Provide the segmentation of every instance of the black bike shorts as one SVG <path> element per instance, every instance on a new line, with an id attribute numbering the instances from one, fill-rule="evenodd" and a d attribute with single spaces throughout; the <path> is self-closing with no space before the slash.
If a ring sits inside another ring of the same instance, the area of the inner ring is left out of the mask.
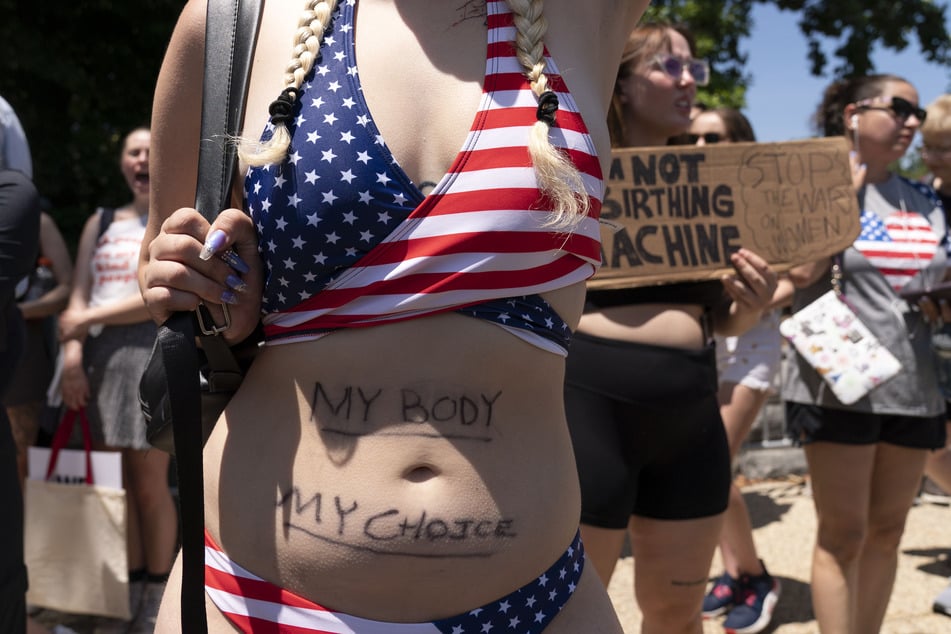
<path id="1" fill-rule="evenodd" d="M 582 493 L 582 523 L 607 528 L 626 528 L 631 515 L 667 520 L 694 519 L 720 514 L 727 508 L 731 476 L 729 448 L 717 400 L 717 374 L 713 344 L 699 351 L 611 340 L 575 332 L 567 362 L 566 383 L 566 412 L 577 463 Z"/>

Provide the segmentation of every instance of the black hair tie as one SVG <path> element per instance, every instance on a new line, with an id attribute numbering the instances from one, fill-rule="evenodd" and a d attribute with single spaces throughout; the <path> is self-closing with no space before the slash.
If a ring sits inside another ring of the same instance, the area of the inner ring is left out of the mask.
<path id="1" fill-rule="evenodd" d="M 299 89 L 294 87 L 287 87 L 281 93 L 269 106 L 269 112 L 272 124 L 277 125 L 282 124 L 287 125 L 294 119 L 293 110 L 298 98 L 299 93 Z"/>
<path id="2" fill-rule="evenodd" d="M 556 92 L 547 90 L 538 97 L 539 102 L 536 114 L 537 119 L 544 122 L 550 127 L 555 126 L 555 116 L 559 106 L 559 102 Z"/>

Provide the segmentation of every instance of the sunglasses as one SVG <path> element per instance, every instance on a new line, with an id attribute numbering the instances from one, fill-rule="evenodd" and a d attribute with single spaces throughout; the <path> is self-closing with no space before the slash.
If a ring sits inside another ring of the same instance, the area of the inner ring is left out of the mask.
<path id="1" fill-rule="evenodd" d="M 719 133 L 713 132 L 701 134 L 688 133 L 685 135 L 687 143 L 695 146 L 701 138 L 705 144 L 715 144 L 720 142 L 722 137 Z"/>
<path id="2" fill-rule="evenodd" d="M 913 115 L 921 124 L 925 121 L 927 114 L 925 110 L 903 98 L 895 96 L 893 96 L 889 105 L 872 105 L 881 100 L 878 98 L 861 100 L 853 105 L 860 109 L 879 110 L 885 110 L 890 111 L 893 115 L 904 123 Z"/>
<path id="3" fill-rule="evenodd" d="M 686 68 L 698 86 L 705 86 L 709 83 L 710 77 L 710 69 L 707 61 L 690 58 L 684 60 L 669 54 L 659 54 L 655 56 L 654 61 L 664 72 L 674 80 L 678 81 L 682 78 L 684 69 Z"/>

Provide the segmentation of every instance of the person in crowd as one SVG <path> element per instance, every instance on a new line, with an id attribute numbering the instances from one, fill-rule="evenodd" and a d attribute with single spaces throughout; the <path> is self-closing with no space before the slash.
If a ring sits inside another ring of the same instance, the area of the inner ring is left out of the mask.
<path id="1" fill-rule="evenodd" d="M 122 451 L 123 481 L 127 494 L 131 609 L 136 618 L 132 628 L 150 632 L 172 563 L 177 539 L 177 514 L 168 484 L 169 454 L 151 448 L 145 437 L 145 424 L 138 398 L 138 384 L 157 332 L 138 289 L 136 271 L 149 208 L 151 134 L 147 128 L 137 128 L 124 136 L 119 166 L 134 199 L 114 210 L 102 209 L 89 217 L 81 233 L 69 304 L 58 320 L 63 349 L 62 397 L 68 409 L 86 408 L 94 439 L 94 449 Z M 119 629 L 129 625 L 114 623 Z"/>
<path id="2" fill-rule="evenodd" d="M 65 241 L 53 218 L 44 211 L 40 218 L 40 231 L 39 254 L 33 271 L 20 282 L 17 289 L 17 301 L 26 326 L 25 352 L 22 356 L 12 384 L 3 400 L 16 442 L 18 470 L 22 484 L 27 474 L 27 449 L 36 443 L 43 413 L 47 403 L 47 390 L 53 377 L 58 348 L 56 318 L 65 307 L 69 297 L 73 269 L 71 257 Z"/>
<path id="3" fill-rule="evenodd" d="M 780 308 L 791 301 L 793 286 L 784 275 L 779 280 L 771 302 L 757 323 L 739 336 L 715 336 L 719 380 L 718 401 L 729 444 L 731 461 L 735 459 L 773 388 L 773 382 L 779 371 L 781 356 L 781 337 L 779 333 Z M 720 540 L 720 551 L 725 571 L 715 579 L 703 602 L 703 616 L 709 618 L 729 612 L 723 623 L 724 629 L 745 634 L 755 634 L 768 626 L 781 590 L 780 582 L 770 575 L 757 553 L 748 510 L 740 490 L 735 483 L 730 486 L 730 496 Z M 738 110 L 726 106 L 698 113 L 692 120 L 688 132 L 688 140 L 699 146 L 718 143 L 755 142 L 756 138 L 749 120 Z"/>
<path id="4" fill-rule="evenodd" d="M 582 489 L 582 534 L 589 556 L 605 586 L 609 582 L 627 532 L 634 555 L 635 594 L 643 616 L 642 633 L 698 633 L 702 630 L 701 607 L 707 578 L 727 503 L 731 477 L 729 450 L 717 401 L 713 326 L 724 334 L 738 334 L 755 324 L 774 293 L 778 278 L 761 257 L 744 247 L 730 257 L 736 273 L 705 282 L 680 282 L 614 290 L 588 290 L 586 308 L 568 356 L 565 393 L 566 411 Z M 691 37 L 685 29 L 661 23 L 644 23 L 630 33 L 616 80 L 609 123 L 615 147 L 660 146 L 688 129 L 697 86 L 708 82 L 708 63 L 694 58 Z"/>
<path id="5" fill-rule="evenodd" d="M 4 395 L 13 378 L 24 341 L 23 321 L 15 299 L 16 284 L 31 270 L 38 248 L 40 215 L 37 192 L 30 180 L 20 171 L 6 169 L 0 171 L 0 396 Z M 17 471 L 16 448 L 5 408 L 0 408 L 0 502 L 4 510 L 0 524 L 0 536 L 3 546 L 0 550 L 0 631 L 21 634 L 27 630 L 26 596 L 27 576 L 24 561 L 23 530 L 23 499 Z"/>
<path id="6" fill-rule="evenodd" d="M 520 0 L 405 3 L 337 2 L 265 3 L 247 94 L 241 160 L 247 201 L 237 196 L 210 226 L 193 210 L 205 25 L 202 1 L 187 4 L 171 41 L 155 92 L 152 206 L 139 275 L 146 303 L 158 323 L 175 311 L 230 305 L 227 341 L 240 341 L 251 333 L 263 310 L 265 343 L 204 448 L 206 551 L 219 572 L 205 582 L 209 630 L 230 632 L 235 624 L 282 622 L 290 617 L 283 602 L 310 609 L 293 624 L 313 632 L 323 617 L 363 633 L 410 626 L 430 631 L 621 632 L 617 616 L 577 537 L 580 496 L 561 395 L 567 345 L 581 312 L 585 284 L 600 262 L 598 221 L 609 147 L 605 118 L 614 72 L 625 39 L 647 4 L 645 0 L 624 3 Z M 157 627 L 175 630 L 180 611 L 179 564 L 175 565 Z M 411 73 L 392 73 L 395 54 Z M 416 184 L 437 183 L 426 196 Z"/>
<path id="7" fill-rule="evenodd" d="M 0 170 L 13 169 L 21 172 L 32 180 L 33 174 L 32 158 L 26 135 L 16 113 L 7 101 L 0 97 Z"/>
<path id="8" fill-rule="evenodd" d="M 4 261 L 0 276 L 7 283 L 14 279 L 13 296 L 16 303 L 28 274 L 15 278 L 15 272 L 22 270 L 20 266 L 31 263 L 26 251 L 17 251 L 25 245 L 17 243 L 16 232 L 23 230 L 25 236 L 32 236 L 32 208 L 34 195 L 40 200 L 32 184 L 26 184 L 6 171 L 13 170 L 19 172 L 28 180 L 32 180 L 33 168 L 29 144 L 23 128 L 15 112 L 8 102 L 0 96 L 0 170 L 3 174 L 4 201 L 10 220 L 5 229 L 13 233 L 4 236 L 4 258 L 11 258 L 15 252 L 27 259 L 14 261 Z M 25 457 L 24 436 L 28 437 L 35 424 L 30 420 L 24 421 L 21 410 L 14 408 L 7 412 L 6 403 L 17 401 L 18 385 L 5 385 L 9 381 L 18 382 L 22 372 L 16 367 L 17 359 L 24 360 L 33 352 L 29 325 L 21 335 L 28 338 L 25 352 L 15 345 L 0 355 L 3 360 L 3 375 L 0 384 L 6 386 L 6 394 L 0 388 L 0 403 L 4 404 L 0 413 L 0 435 L 6 435 L 8 426 L 11 431 L 16 451 L 12 456 L 21 485 L 26 464 Z M 15 597 L 25 591 L 25 584 L 20 591 L 19 570 L 23 563 L 22 526 L 17 528 L 15 533 L 7 533 L 8 526 L 3 526 L 4 544 L 17 544 L 6 551 L 12 559 L 5 561 L 0 572 L 0 585 L 9 580 L 10 586 L 2 585 Z M 11 603 L 9 611 L 5 611 L 6 596 L 0 599 L 0 625 L 1 631 L 19 632 L 19 607 Z M 22 507 L 4 492 L 0 496 L 13 510 L 8 516 L 11 522 L 22 521 Z M 25 626 L 30 634 L 42 634 L 45 630 L 33 618 L 26 618 Z M 3 345 L 3 337 L 15 331 L 4 331 L 2 324 L 4 317 L 0 314 L 0 349 Z M 40 215 L 40 232 L 46 222 Z M 21 312 L 15 319 L 18 323 L 23 317 Z M 8 615 L 11 621 L 4 621 L 2 615 Z M 36 247 L 36 243 L 28 242 L 30 248 Z M 0 292 L 0 303 L 6 299 Z M 7 565 L 12 560 L 14 569 Z"/>
<path id="9" fill-rule="evenodd" d="M 946 223 L 951 222 L 951 95 L 945 94 L 935 99 L 926 109 L 928 114 L 920 129 L 923 142 L 921 153 L 922 160 L 930 171 L 930 183 L 942 201 Z M 946 493 L 951 494 L 951 446 L 946 446 L 928 454 L 925 465 L 925 474 Z M 934 610 L 951 616 L 951 582 L 934 600 Z M 951 419 L 946 424 L 946 436 L 951 439 Z"/>
<path id="10" fill-rule="evenodd" d="M 792 310 L 798 310 L 832 288 L 832 275 L 841 276 L 839 286 L 849 306 L 874 335 L 900 362 L 903 370 L 851 405 L 841 404 L 815 369 L 794 351 L 781 385 L 790 435 L 804 445 L 818 522 L 811 574 L 811 595 L 820 631 L 858 634 L 880 630 L 895 578 L 899 544 L 907 515 L 918 491 L 928 451 L 945 446 L 945 402 L 938 388 L 931 347 L 931 327 L 920 310 L 902 300 L 898 291 L 930 287 L 943 278 L 947 265 L 947 230 L 941 206 L 932 189 L 889 172 L 889 166 L 904 155 L 927 114 L 918 104 L 918 92 L 907 80 L 892 74 L 876 74 L 834 82 L 826 89 L 814 119 L 824 136 L 844 135 L 852 148 L 862 231 L 854 243 L 840 255 L 805 264 L 789 271 L 796 288 Z"/>

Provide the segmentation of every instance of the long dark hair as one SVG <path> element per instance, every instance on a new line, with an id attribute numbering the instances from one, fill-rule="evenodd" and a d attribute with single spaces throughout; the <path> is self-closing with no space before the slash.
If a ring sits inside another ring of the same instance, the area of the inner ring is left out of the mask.
<path id="1" fill-rule="evenodd" d="M 723 122 L 726 129 L 729 140 L 733 142 L 755 142 L 756 140 L 752 126 L 747 118 L 739 110 L 729 107 L 719 107 L 711 111 L 718 115 Z"/>
<path id="2" fill-rule="evenodd" d="M 884 85 L 891 82 L 911 83 L 902 77 L 892 74 L 874 74 L 863 76 L 843 79 L 834 82 L 825 89 L 822 100 L 813 117 L 813 123 L 817 132 L 825 137 L 838 136 L 845 134 L 844 110 L 847 105 L 866 99 L 874 98 L 881 95 Z"/>

